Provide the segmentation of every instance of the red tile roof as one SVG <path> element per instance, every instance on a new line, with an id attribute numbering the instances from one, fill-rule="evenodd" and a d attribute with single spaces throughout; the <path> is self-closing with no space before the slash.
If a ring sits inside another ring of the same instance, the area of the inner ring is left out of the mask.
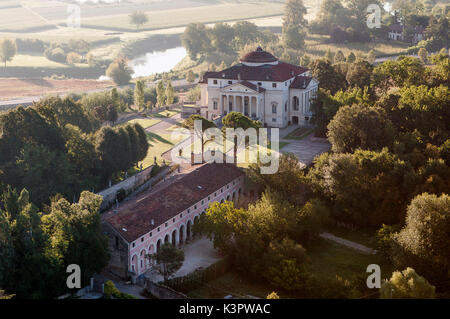
<path id="1" fill-rule="evenodd" d="M 237 178 L 244 175 L 244 172 L 232 164 L 211 163 L 203 165 L 167 187 L 155 193 L 151 193 L 147 192 L 130 202 L 119 208 L 119 212 L 105 219 L 106 221 L 114 227 L 118 233 L 130 243 L 192 206 Z M 152 220 L 155 222 L 152 226 Z"/>
<path id="2" fill-rule="evenodd" d="M 254 84 L 250 82 L 246 81 L 240 81 L 239 84 L 243 85 L 251 89 L 260 93 L 265 91 L 265 89 Z"/>
<path id="3" fill-rule="evenodd" d="M 207 83 L 208 78 L 243 80 L 252 81 L 264 81 L 283 82 L 295 76 L 302 74 L 309 69 L 280 61 L 275 65 L 266 64 L 259 66 L 248 66 L 241 63 L 235 65 L 222 71 L 216 72 L 206 72 L 203 77 L 200 83 Z"/>
<path id="4" fill-rule="evenodd" d="M 299 89 L 306 89 L 311 81 L 312 79 L 312 77 L 306 76 L 299 76 L 297 77 L 296 77 L 292 83 L 291 82 L 290 88 Z"/>
<path id="5" fill-rule="evenodd" d="M 244 62 L 255 63 L 268 63 L 277 61 L 277 57 L 276 59 L 271 53 L 265 51 L 260 47 L 258 47 L 255 51 L 247 53 L 247 54 L 240 59 L 240 61 Z"/>

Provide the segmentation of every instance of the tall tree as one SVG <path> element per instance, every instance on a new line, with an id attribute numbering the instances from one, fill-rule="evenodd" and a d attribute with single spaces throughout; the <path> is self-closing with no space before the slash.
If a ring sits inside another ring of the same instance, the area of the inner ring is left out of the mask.
<path id="1" fill-rule="evenodd" d="M 165 105 L 166 98 L 165 89 L 163 81 L 159 81 L 156 88 L 157 96 L 157 103 L 158 107 L 161 107 Z"/>
<path id="2" fill-rule="evenodd" d="M 118 57 L 111 63 L 106 71 L 106 75 L 112 79 L 115 83 L 119 85 L 123 85 L 128 84 L 131 79 L 131 74 L 133 73 L 132 69 L 128 66 L 128 62 L 126 58 L 124 57 Z"/>
<path id="3" fill-rule="evenodd" d="M 306 27 L 308 22 L 305 18 L 307 11 L 306 7 L 304 5 L 303 0 L 288 0 L 285 5 L 284 12 L 283 23 L 283 27 L 294 26 L 302 27 Z"/>
<path id="4" fill-rule="evenodd" d="M 205 25 L 200 23 L 190 23 L 185 29 L 181 37 L 182 43 L 188 53 L 191 60 L 196 61 L 198 54 L 207 53 L 210 47 L 209 31 Z"/>
<path id="5" fill-rule="evenodd" d="M 165 93 L 166 99 L 166 105 L 170 105 L 174 103 L 175 97 L 174 90 L 172 86 L 171 81 L 168 81 L 168 82 Z"/>
<path id="6" fill-rule="evenodd" d="M 138 29 L 143 25 L 148 22 L 148 16 L 143 12 L 136 11 L 129 15 L 129 20 L 131 25 L 132 24 L 136 26 L 136 29 Z"/>
<path id="7" fill-rule="evenodd" d="M 85 285 L 89 283 L 89 279 L 94 273 L 98 273 L 107 265 L 109 258 L 107 237 L 101 233 L 101 228 L 99 210 L 102 200 L 101 196 L 85 191 L 81 193 L 78 203 L 71 204 L 65 199 L 54 200 L 51 204 L 50 213 L 42 217 L 43 228 L 50 238 L 49 254 L 54 257 L 62 269 L 64 274 L 68 264 L 78 264 L 82 270 L 81 273 L 82 284 Z M 61 285 L 65 284 L 64 280 Z"/>
<path id="8" fill-rule="evenodd" d="M 450 196 L 446 194 L 439 196 L 425 193 L 415 197 L 408 206 L 405 226 L 398 234 L 394 235 L 395 244 L 391 255 L 395 265 L 402 268 L 408 265 L 413 266 L 419 272 L 424 275 L 433 283 L 439 283 L 443 280 L 448 280 L 448 269 L 450 269 L 450 242 L 448 239 L 448 231 L 450 228 Z"/>
<path id="9" fill-rule="evenodd" d="M 333 151 L 339 153 L 353 152 L 358 148 L 364 149 L 379 150 L 385 146 L 392 145 L 395 132 L 392 124 L 388 118 L 384 109 L 377 107 L 369 107 L 358 105 L 354 105 L 350 107 L 348 106 L 341 107 L 328 125 L 328 137 L 332 145 Z"/>
<path id="10" fill-rule="evenodd" d="M 178 249 L 173 245 L 168 243 L 161 246 L 159 251 L 154 254 L 150 255 L 149 257 L 156 262 L 156 268 L 158 272 L 162 275 L 165 282 L 175 273 L 180 269 L 184 261 L 184 253 L 182 250 Z"/>
<path id="11" fill-rule="evenodd" d="M 140 80 L 139 79 L 136 83 L 134 93 L 134 104 L 137 109 L 140 110 L 144 107 L 145 103 L 144 84 L 144 82 Z"/>
<path id="12" fill-rule="evenodd" d="M 1 60 L 4 64 L 5 70 L 6 68 L 6 63 L 12 60 L 14 56 L 15 56 L 17 52 L 17 48 L 15 42 L 9 39 L 3 39 L 0 43 L 0 58 Z"/>
<path id="13" fill-rule="evenodd" d="M 283 34 L 283 39 L 287 47 L 294 49 L 299 49 L 303 47 L 304 43 L 304 39 L 306 35 L 305 31 L 308 21 L 303 17 L 306 15 L 307 11 L 303 3 L 303 0 L 288 0 L 285 5 L 283 21 L 283 26 L 282 30 Z"/>
<path id="14" fill-rule="evenodd" d="M 48 238 L 42 228 L 41 219 L 36 207 L 29 200 L 29 193 L 23 189 L 19 195 L 15 189 L 8 187 L 2 195 L 0 199 L 0 286 L 10 292 L 16 294 L 18 298 L 48 298 L 54 296 L 59 292 L 54 285 L 55 281 L 54 275 L 56 270 L 52 261 L 46 253 Z"/>

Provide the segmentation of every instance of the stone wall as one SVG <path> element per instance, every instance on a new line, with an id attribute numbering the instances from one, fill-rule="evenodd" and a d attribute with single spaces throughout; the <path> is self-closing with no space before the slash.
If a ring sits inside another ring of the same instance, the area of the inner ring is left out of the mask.
<path id="1" fill-rule="evenodd" d="M 150 166 L 142 171 L 106 189 L 99 192 L 98 195 L 102 195 L 103 199 L 100 209 L 100 211 L 104 211 L 113 205 L 116 201 L 116 197 L 117 193 L 120 189 L 124 189 L 127 195 L 128 195 L 148 181 L 149 181 L 151 177 L 151 173 L 154 166 Z"/>
<path id="2" fill-rule="evenodd" d="M 110 258 L 109 263 L 107 267 L 109 271 L 118 276 L 125 279 L 128 274 L 128 244 L 112 227 L 109 223 L 103 221 L 102 228 L 103 234 L 108 237 L 108 245 Z"/>
<path id="3" fill-rule="evenodd" d="M 178 292 L 173 289 L 163 285 L 155 283 L 149 280 L 146 280 L 145 284 L 145 288 L 150 294 L 159 299 L 188 299 L 188 298 L 185 294 Z"/>

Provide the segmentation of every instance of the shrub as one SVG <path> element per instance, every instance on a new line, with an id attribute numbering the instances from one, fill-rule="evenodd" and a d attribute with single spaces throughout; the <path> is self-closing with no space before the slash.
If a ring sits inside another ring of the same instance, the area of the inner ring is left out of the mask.
<path id="1" fill-rule="evenodd" d="M 112 79 L 115 83 L 119 85 L 123 85 L 128 84 L 131 79 L 131 75 L 133 71 L 129 68 L 127 64 L 127 60 L 123 57 L 119 57 L 119 58 L 112 62 L 106 71 L 106 75 Z"/>
<path id="2" fill-rule="evenodd" d="M 390 279 L 391 280 L 385 280 L 382 285 L 380 291 L 380 298 L 385 299 L 393 299 L 416 298 L 425 299 L 435 298 L 435 287 L 428 282 L 425 278 L 417 274 L 414 269 L 409 267 L 402 271 L 395 271 Z"/>
<path id="3" fill-rule="evenodd" d="M 76 63 L 80 63 L 81 61 L 81 57 L 78 53 L 74 52 L 69 52 L 71 53 L 67 54 L 66 60 L 68 64 L 73 65 Z"/>
<path id="4" fill-rule="evenodd" d="M 126 293 L 124 293 L 117 289 L 114 284 L 111 280 L 110 280 L 106 282 L 104 286 L 104 296 L 106 299 L 110 299 L 113 297 L 117 299 L 137 299 L 134 296 Z"/>

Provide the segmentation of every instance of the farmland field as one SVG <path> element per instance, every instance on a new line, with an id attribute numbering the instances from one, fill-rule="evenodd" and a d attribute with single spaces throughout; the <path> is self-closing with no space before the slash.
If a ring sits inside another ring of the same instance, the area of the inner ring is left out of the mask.
<path id="1" fill-rule="evenodd" d="M 229 3 L 214 5 L 190 8 L 168 10 L 152 12 L 147 12 L 149 22 L 143 26 L 143 29 L 162 29 L 186 25 L 192 22 L 205 23 L 209 23 L 223 21 L 229 21 L 250 18 L 254 18 L 268 16 L 274 16 L 282 14 L 284 5 L 281 3 L 266 3 Z M 118 15 L 102 18 L 82 19 L 82 25 L 85 26 L 101 28 L 104 27 L 107 29 L 111 27 L 121 29 L 136 30 L 135 26 L 130 24 L 128 15 Z"/>
<path id="2" fill-rule="evenodd" d="M 386 41 L 382 42 L 370 42 L 362 43 L 358 42 L 352 43 L 344 43 L 340 44 L 334 43 L 327 43 L 329 37 L 320 35 L 311 34 L 307 36 L 305 43 L 307 47 L 306 50 L 306 54 L 316 57 L 323 57 L 328 50 L 335 53 L 340 49 L 346 57 L 351 52 L 358 54 L 367 54 L 370 50 L 374 50 L 376 56 L 402 54 L 408 46 L 402 43 Z"/>
<path id="3" fill-rule="evenodd" d="M 34 97 L 49 94 L 61 94 L 71 92 L 86 92 L 86 91 L 110 87 L 114 84 L 109 81 L 83 80 L 73 79 L 56 80 L 52 79 L 21 79 L 9 78 L 7 79 L 0 79 L 0 101 L 14 98 L 25 97 Z"/>

